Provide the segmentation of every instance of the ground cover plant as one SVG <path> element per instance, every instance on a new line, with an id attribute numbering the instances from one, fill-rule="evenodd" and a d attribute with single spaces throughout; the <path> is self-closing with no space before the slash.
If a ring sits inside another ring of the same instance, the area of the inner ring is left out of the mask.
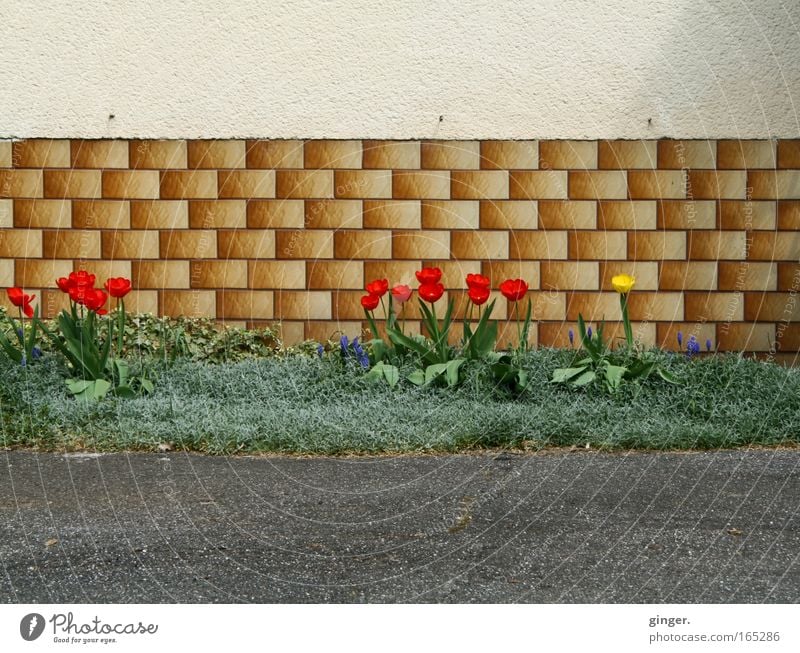
<path id="1" fill-rule="evenodd" d="M 32 297 L 17 289 L 9 289 L 9 299 L 19 309 L 17 318 L 1 315 L 0 404 L 1 445 L 46 449 L 153 450 L 166 447 L 213 453 L 270 451 L 325 454 L 462 450 L 479 447 L 539 448 L 550 446 L 665 449 L 800 444 L 800 372 L 733 354 L 701 353 L 699 342 L 678 335 L 679 353 L 648 349 L 633 341 L 626 302 L 636 280 L 616 278 L 626 335 L 622 342 L 607 342 L 601 324 L 586 325 L 582 317 L 571 350 L 535 349 L 528 347 L 531 308 L 524 279 L 509 279 L 497 285 L 510 304 L 516 341 L 499 346 L 488 277 L 468 275 L 465 305 L 456 311 L 452 294 L 443 313 L 435 312 L 444 292 L 438 269 L 420 270 L 417 298 L 426 328 L 420 335 L 406 331 L 403 315 L 413 289 L 381 279 L 370 282 L 362 302 L 370 333 L 362 337 L 284 347 L 277 329 L 222 329 L 211 321 L 126 315 L 123 302 L 130 285 L 127 279 L 110 279 L 101 291 L 87 272 L 58 282 L 71 301 L 56 321 L 40 320 Z M 110 295 L 119 304 L 110 311 L 105 308 Z"/>

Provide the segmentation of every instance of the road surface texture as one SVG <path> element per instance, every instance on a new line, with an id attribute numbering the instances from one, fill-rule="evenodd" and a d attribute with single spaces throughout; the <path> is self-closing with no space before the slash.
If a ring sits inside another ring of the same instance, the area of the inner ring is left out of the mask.
<path id="1" fill-rule="evenodd" d="M 343 458 L 211 457 L 182 453 L 152 454 L 51 454 L 0 450 L 0 601 L 9 602 L 660 602 L 797 602 L 800 598 L 800 450 L 753 450 L 700 453 L 632 453 L 558 452 Z"/>

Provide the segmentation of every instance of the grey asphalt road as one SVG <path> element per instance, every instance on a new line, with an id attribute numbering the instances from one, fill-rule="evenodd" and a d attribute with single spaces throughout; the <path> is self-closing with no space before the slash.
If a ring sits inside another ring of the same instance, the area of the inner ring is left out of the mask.
<path id="1" fill-rule="evenodd" d="M 800 450 L 757 450 L 683 454 L 565 452 L 348 458 L 210 457 L 182 453 L 154 454 L 71 455 L 0 451 L 0 601 L 17 602 L 798 602 L 800 595 Z"/>

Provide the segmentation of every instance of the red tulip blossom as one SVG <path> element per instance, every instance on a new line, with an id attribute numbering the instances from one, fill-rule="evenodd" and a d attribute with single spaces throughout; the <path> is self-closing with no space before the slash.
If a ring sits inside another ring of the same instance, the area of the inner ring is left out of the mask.
<path id="1" fill-rule="evenodd" d="M 423 268 L 423 269 L 415 273 L 418 280 L 421 285 L 434 285 L 439 283 L 443 272 L 438 268 Z"/>
<path id="2" fill-rule="evenodd" d="M 380 298 L 388 292 L 389 286 L 387 279 L 378 279 L 366 284 L 365 288 L 368 294 L 375 295 Z"/>
<path id="3" fill-rule="evenodd" d="M 371 293 L 361 297 L 361 304 L 367 311 L 371 311 L 375 310 L 380 303 L 380 296 L 375 294 Z"/>
<path id="4" fill-rule="evenodd" d="M 500 290 L 504 297 L 513 302 L 519 301 L 524 296 L 528 290 L 528 285 L 523 279 L 509 279 L 500 284 Z"/>
<path id="5" fill-rule="evenodd" d="M 85 291 L 84 302 L 83 302 L 85 306 L 99 315 L 105 315 L 108 311 L 102 307 L 107 303 L 108 295 L 105 291 L 98 289 L 88 289 Z"/>
<path id="6" fill-rule="evenodd" d="M 66 293 L 70 292 L 69 291 L 70 286 L 68 278 L 62 277 L 56 280 L 56 282 L 58 287 L 62 292 Z"/>
<path id="7" fill-rule="evenodd" d="M 424 283 L 419 286 L 418 291 L 420 297 L 426 301 L 434 303 L 440 299 L 444 292 L 444 286 L 440 283 Z M 419 273 L 417 273 L 418 277 Z"/>
<path id="8" fill-rule="evenodd" d="M 20 287 L 7 288 L 7 294 L 9 299 L 13 305 L 19 307 L 28 318 L 32 318 L 34 314 L 33 308 L 31 306 L 31 302 L 35 299 L 35 295 L 26 295 Z"/>
<path id="9" fill-rule="evenodd" d="M 479 306 L 485 303 L 488 299 L 490 295 L 490 292 L 488 288 L 481 287 L 477 286 L 469 287 L 468 293 L 468 297 L 474 304 Z"/>
<path id="10" fill-rule="evenodd" d="M 474 288 L 479 288 L 488 289 L 490 285 L 490 279 L 487 277 L 480 274 L 467 274 L 466 279 L 467 287 L 471 289 Z"/>
<path id="11" fill-rule="evenodd" d="M 410 297 L 412 293 L 411 288 L 407 285 L 399 284 L 392 287 L 392 296 L 396 302 L 401 303 L 401 304 L 407 301 Z"/>
<path id="12" fill-rule="evenodd" d="M 121 277 L 117 278 L 110 278 L 105 282 L 104 286 L 112 298 L 122 298 L 130 292 L 131 288 L 131 281 L 126 278 Z"/>
<path id="13" fill-rule="evenodd" d="M 62 292 L 69 293 L 74 289 L 79 288 L 85 289 L 94 287 L 96 276 L 83 270 L 76 272 L 72 272 L 68 275 L 68 279 L 63 277 L 56 280 L 57 285 Z"/>

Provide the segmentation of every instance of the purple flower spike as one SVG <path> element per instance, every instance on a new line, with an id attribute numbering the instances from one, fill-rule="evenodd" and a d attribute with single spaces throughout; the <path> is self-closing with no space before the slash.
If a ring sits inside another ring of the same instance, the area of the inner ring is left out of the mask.
<path id="1" fill-rule="evenodd" d="M 681 331 L 678 331 L 677 334 L 677 340 L 679 347 L 682 347 L 683 337 L 683 335 Z"/>
<path id="2" fill-rule="evenodd" d="M 700 353 L 700 345 L 697 341 L 694 335 L 692 335 L 689 340 L 687 344 L 687 349 L 686 354 L 690 359 L 694 355 Z"/>
<path id="3" fill-rule="evenodd" d="M 590 340 L 592 337 L 592 328 L 590 327 L 588 327 L 587 331 L 587 335 Z"/>
<path id="4" fill-rule="evenodd" d="M 712 343 L 710 339 L 707 339 L 706 342 L 706 349 L 709 353 L 711 351 L 712 347 Z"/>
<path id="5" fill-rule="evenodd" d="M 568 333 L 569 341 L 571 346 L 574 345 L 574 333 L 572 329 L 569 329 Z"/>

